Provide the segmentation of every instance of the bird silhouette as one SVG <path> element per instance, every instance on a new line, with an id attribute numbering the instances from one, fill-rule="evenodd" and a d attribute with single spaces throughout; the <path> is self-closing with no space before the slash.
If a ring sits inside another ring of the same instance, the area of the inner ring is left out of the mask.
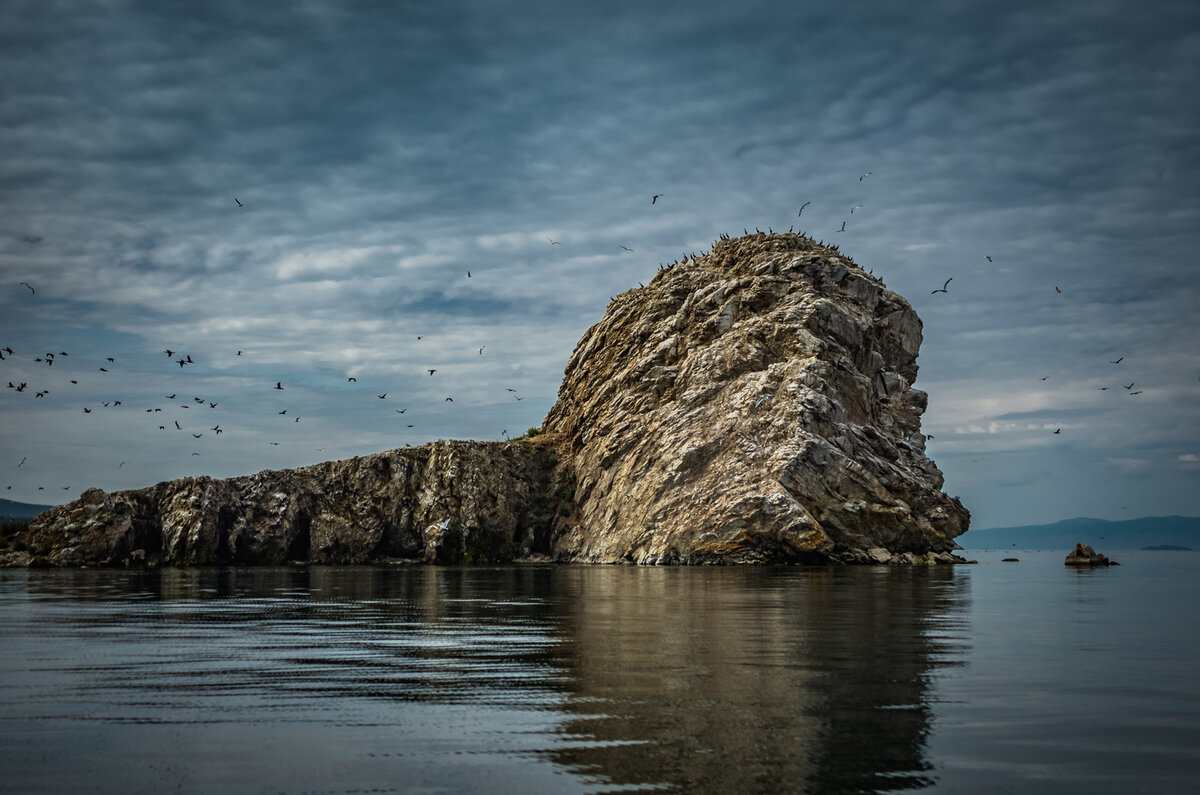
<path id="1" fill-rule="evenodd" d="M 665 194 L 656 194 L 652 196 L 652 204 L 655 204 L 657 199 L 661 197 Z"/>
<path id="2" fill-rule="evenodd" d="M 867 177 L 873 173 L 869 171 L 860 176 L 859 181 L 862 182 L 866 175 Z"/>
<path id="3" fill-rule="evenodd" d="M 482 355 L 484 350 L 487 346 L 481 346 L 478 350 L 478 355 Z"/>
<path id="4" fill-rule="evenodd" d="M 281 384 L 282 383 L 277 381 L 276 385 L 275 385 L 274 389 L 279 390 L 284 390 Z"/>
<path id="5" fill-rule="evenodd" d="M 453 398 L 451 397 L 446 397 L 444 401 L 445 402 L 453 402 Z"/>
<path id="6" fill-rule="evenodd" d="M 1061 294 L 1062 291 L 1061 290 L 1058 286 L 1055 286 L 1055 292 Z"/>
<path id="7" fill-rule="evenodd" d="M 851 208 L 851 214 L 853 214 L 855 210 L 864 206 L 864 205 L 860 203 Z"/>
<path id="8" fill-rule="evenodd" d="M 468 271 L 466 271 L 467 278 L 471 278 L 471 273 L 468 269 Z"/>
<path id="9" fill-rule="evenodd" d="M 20 285 L 27 287 L 31 292 L 32 294 L 36 294 L 35 290 L 31 285 L 26 282 L 21 282 Z"/>
<path id="10" fill-rule="evenodd" d="M 1120 364 L 1124 357 L 1123 356 L 1118 359 L 1119 360 L 1111 361 L 1111 363 L 1116 364 Z"/>
<path id="11" fill-rule="evenodd" d="M 357 382 L 357 379 L 354 377 L 348 377 L 347 381 L 350 382 Z"/>
<path id="12" fill-rule="evenodd" d="M 842 223 L 841 229 L 835 230 L 835 232 L 844 232 L 846 223 L 844 220 Z"/>
<path id="13" fill-rule="evenodd" d="M 427 373 L 431 376 L 438 370 L 434 369 L 429 369 Z"/>
<path id="14" fill-rule="evenodd" d="M 628 252 L 633 252 L 634 250 L 628 247 L 619 244 L 619 247 Z"/>
<path id="15" fill-rule="evenodd" d="M 181 430 L 182 429 L 180 425 L 176 419 L 174 422 L 174 424 L 176 428 Z"/>
<path id="16" fill-rule="evenodd" d="M 383 393 L 385 394 L 378 395 L 376 396 L 380 399 L 386 399 L 387 395 L 387 393 Z"/>
<path id="17" fill-rule="evenodd" d="M 1123 387 L 1130 391 L 1135 382 L 1131 382 L 1131 384 Z"/>
<path id="18" fill-rule="evenodd" d="M 1061 428 L 1054 430 L 1053 434 L 1058 435 L 1056 434 L 1060 434 L 1061 430 Z"/>
<path id="19" fill-rule="evenodd" d="M 801 207 L 798 213 L 798 217 L 802 216 L 803 209 L 810 205 L 812 201 L 806 201 Z"/>
<path id="20" fill-rule="evenodd" d="M 992 262 L 992 258 L 989 256 L 985 255 L 985 259 L 986 258 L 988 262 Z"/>
<path id="21" fill-rule="evenodd" d="M 236 202 L 238 207 L 244 207 L 243 203 L 240 202 L 236 196 L 235 198 L 235 202 Z"/>
<path id="22" fill-rule="evenodd" d="M 948 292 L 947 288 L 949 283 L 954 277 L 949 277 L 945 282 L 942 288 L 931 291 L 931 294 L 935 294 L 939 292 L 946 293 Z"/>
<path id="23" fill-rule="evenodd" d="M 548 239 L 551 245 L 560 245 L 560 243 L 548 237 L 546 238 Z"/>

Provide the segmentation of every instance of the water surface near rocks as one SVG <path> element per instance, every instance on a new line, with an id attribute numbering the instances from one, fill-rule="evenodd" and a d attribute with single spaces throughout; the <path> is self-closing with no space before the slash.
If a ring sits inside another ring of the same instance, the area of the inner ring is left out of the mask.
<path id="1" fill-rule="evenodd" d="M 1092 571 L 1067 570 L 1059 553 L 1018 553 L 1021 563 L 1000 563 L 1005 553 L 975 553 L 981 565 L 952 567 L 727 568 L 541 567 L 475 568 L 335 568 L 0 572 L 0 791 L 341 793 L 345 792 L 886 791 L 927 788 L 967 792 L 1185 792 L 1200 775 L 1200 682 L 1194 674 L 1200 622 L 1200 553 L 1168 552 L 1113 553 L 1123 567 Z"/>

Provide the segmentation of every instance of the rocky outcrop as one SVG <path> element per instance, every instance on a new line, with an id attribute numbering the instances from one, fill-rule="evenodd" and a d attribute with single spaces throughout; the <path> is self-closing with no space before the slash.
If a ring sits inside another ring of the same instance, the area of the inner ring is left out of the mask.
<path id="1" fill-rule="evenodd" d="M 1081 543 L 1077 543 L 1075 548 L 1065 559 L 1065 565 L 1070 566 L 1080 566 L 1084 567 L 1116 565 L 1115 562 L 1109 560 L 1105 555 L 1095 552 L 1093 548 L 1086 544 Z"/>
<path id="2" fill-rule="evenodd" d="M 616 297 L 602 320 L 584 334 L 567 365 L 558 400 L 544 421 L 545 436 L 505 443 L 442 442 L 337 462 L 225 480 L 188 478 L 112 495 L 90 489 L 79 500 L 36 517 L 0 564 L 274 564 L 294 560 L 319 563 L 500 561 L 540 555 L 559 561 L 650 564 L 780 562 L 928 563 L 953 560 L 954 538 L 967 530 L 969 515 L 959 501 L 942 494 L 943 475 L 926 455 L 920 420 L 928 397 L 914 387 L 922 324 L 909 304 L 836 250 L 797 234 L 760 234 L 718 241 L 711 253 L 662 268 L 649 284 Z"/>
<path id="3" fill-rule="evenodd" d="M 943 475 L 927 457 L 920 422 L 927 395 L 912 387 L 923 326 L 909 304 L 837 251 L 797 234 L 760 234 L 718 241 L 711 253 L 662 269 L 648 286 L 621 294 L 577 345 L 545 427 L 560 436 L 559 452 L 575 483 L 575 511 L 555 550 L 561 558 L 591 562 L 688 563 L 838 560 L 877 563 L 947 560 L 970 517 L 960 502 L 942 493 Z"/>
<path id="4" fill-rule="evenodd" d="M 536 443 L 441 442 L 291 470 L 265 471 L 251 476 L 220 480 L 203 477 L 164 482 L 149 488 L 107 494 L 97 488 L 86 491 L 78 500 L 35 517 L 7 562 L 17 565 L 128 565 L 281 564 L 293 561 L 348 564 L 401 560 L 441 563 L 502 562 L 549 547 L 551 522 L 559 511 L 568 512 L 563 496 L 569 493 L 555 477 L 556 459 L 552 447 Z"/>

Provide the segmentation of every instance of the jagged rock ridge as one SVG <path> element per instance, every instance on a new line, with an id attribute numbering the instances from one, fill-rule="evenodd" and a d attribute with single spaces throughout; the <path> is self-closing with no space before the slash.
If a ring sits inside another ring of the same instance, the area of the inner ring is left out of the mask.
<path id="1" fill-rule="evenodd" d="M 953 560 L 954 537 L 967 530 L 969 515 L 958 500 L 941 493 L 942 474 L 926 455 L 919 421 L 928 397 L 913 387 L 922 323 L 907 302 L 837 251 L 798 234 L 758 234 L 718 241 L 711 253 L 663 268 L 647 286 L 621 294 L 576 346 L 542 437 L 514 443 L 447 442 L 227 480 L 189 478 L 107 495 L 97 489 L 36 518 L 0 562 L 15 565 L 274 563 L 297 560 L 319 563 L 500 561 L 543 555 L 563 562 L 708 563 L 761 562 L 928 562 Z"/>

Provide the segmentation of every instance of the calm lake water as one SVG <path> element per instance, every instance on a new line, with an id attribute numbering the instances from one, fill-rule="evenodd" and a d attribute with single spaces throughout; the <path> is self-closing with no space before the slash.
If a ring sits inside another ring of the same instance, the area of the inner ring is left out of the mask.
<path id="1" fill-rule="evenodd" d="M 469 792 L 881 792 L 918 789 L 979 793 L 1064 793 L 1196 792 L 1200 774 L 1200 552 L 1107 552 L 1124 565 L 1097 571 L 1071 570 L 1061 564 L 1066 552 L 1005 552 L 971 552 L 980 565 L 951 567 L 727 568 L 544 567 L 468 568 L 319 568 L 0 572 L 0 792 L 203 792 L 242 793 Z"/>

